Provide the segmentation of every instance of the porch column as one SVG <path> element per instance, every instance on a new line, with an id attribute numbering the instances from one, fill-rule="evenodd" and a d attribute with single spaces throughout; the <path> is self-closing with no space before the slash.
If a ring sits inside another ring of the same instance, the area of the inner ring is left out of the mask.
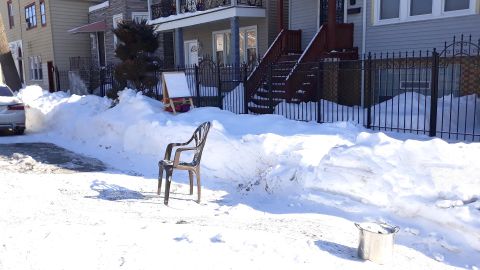
<path id="1" fill-rule="evenodd" d="M 152 16 L 151 5 L 151 3 L 152 5 L 151 0 L 147 0 L 147 4 L 148 16 L 148 20 L 152 20 Z"/>
<path id="2" fill-rule="evenodd" d="M 175 31 L 175 62 L 176 66 L 180 66 L 183 67 L 185 63 L 184 48 L 183 29 L 181 28 L 176 28 Z"/>
<path id="3" fill-rule="evenodd" d="M 185 64 L 184 47 L 183 29 L 181 28 L 176 28 L 175 31 L 175 62 L 176 66 L 182 66 L 182 68 Z M 180 6 L 181 8 L 181 2 L 180 0 L 176 0 L 176 13 L 179 14 L 181 13 Z"/>
<path id="4" fill-rule="evenodd" d="M 331 50 L 335 49 L 336 45 L 336 0 L 328 0 L 328 30 L 327 28 L 328 34 L 328 48 Z"/>
<path id="5" fill-rule="evenodd" d="M 231 62 L 232 66 L 237 67 L 239 67 L 241 63 L 240 57 L 239 30 L 239 18 L 237 17 L 233 17 L 230 19 L 231 31 L 231 44 L 232 48 L 231 57 Z"/>
<path id="6" fill-rule="evenodd" d="M 278 12 L 278 18 L 279 22 L 278 27 L 278 32 L 282 31 L 284 28 L 284 1 L 282 0 L 277 0 Z"/>

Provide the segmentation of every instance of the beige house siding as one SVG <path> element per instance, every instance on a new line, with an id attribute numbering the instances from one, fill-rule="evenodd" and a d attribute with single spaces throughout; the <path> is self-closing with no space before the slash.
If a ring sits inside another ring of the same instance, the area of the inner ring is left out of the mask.
<path id="1" fill-rule="evenodd" d="M 40 5 L 40 0 L 12 0 L 13 8 L 14 26 L 11 30 L 9 26 L 6 2 L 1 3 L 0 10 L 6 29 L 7 37 L 10 43 L 16 43 L 21 44 L 23 58 L 23 71 L 26 85 L 37 84 L 46 89 L 48 88 L 48 76 L 47 63 L 51 61 L 55 65 L 62 70 L 67 70 L 69 67 L 69 58 L 73 56 L 89 56 L 89 39 L 87 35 L 72 35 L 67 32 L 68 30 L 88 22 L 88 7 L 99 1 L 71 0 L 44 0 L 46 11 L 46 25 L 42 26 L 41 22 Z M 41 57 L 42 65 L 43 80 L 31 80 L 30 63 L 29 59 L 36 56 Z M 25 19 L 25 6 L 35 3 L 37 26 L 27 30 L 27 25 Z M 18 65 L 18 59 L 15 60 Z"/>
<path id="2" fill-rule="evenodd" d="M 53 32 L 53 43 L 55 58 L 54 64 L 61 70 L 69 70 L 69 57 L 90 57 L 90 39 L 88 34 L 81 34 L 73 35 L 67 31 L 84 24 L 88 23 L 88 7 L 94 4 L 90 2 L 84 1 L 56 0 L 50 0 L 51 15 Z"/>
<path id="3" fill-rule="evenodd" d="M 33 3 L 31 0 L 14 0 L 12 1 L 14 12 L 14 27 L 10 30 L 8 20 L 8 15 L 6 7 L 6 2 L 4 3 L 5 7 L 0 9 L 2 12 L 2 18 L 4 18 L 4 23 L 6 27 L 7 37 L 10 42 L 21 40 L 22 47 L 24 78 L 26 84 L 37 84 L 45 88 L 48 88 L 48 80 L 46 66 L 47 61 L 54 61 L 51 34 L 51 25 L 47 19 L 47 24 L 44 26 L 41 25 L 40 14 L 40 0 L 35 0 L 35 6 L 37 21 L 37 26 L 28 30 L 25 18 L 25 7 Z M 30 67 L 30 63 L 29 58 L 36 56 L 42 57 L 41 58 L 44 68 L 42 69 L 44 80 L 31 80 Z M 50 12 L 49 5 L 49 0 L 45 0 L 47 17 Z"/>

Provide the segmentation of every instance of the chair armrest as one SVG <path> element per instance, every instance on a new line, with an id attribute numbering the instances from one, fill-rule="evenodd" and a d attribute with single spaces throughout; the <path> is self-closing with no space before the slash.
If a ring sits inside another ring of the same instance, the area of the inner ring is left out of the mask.
<path id="1" fill-rule="evenodd" d="M 164 160 L 170 160 L 173 147 L 184 146 L 188 145 L 190 143 L 186 142 L 188 143 L 172 143 L 168 144 L 165 153 Z"/>
<path id="2" fill-rule="evenodd" d="M 180 156 L 182 152 L 189 151 L 193 151 L 198 149 L 195 147 L 188 147 L 186 148 L 180 148 L 176 149 L 173 165 L 174 167 L 178 165 L 180 161 Z"/>

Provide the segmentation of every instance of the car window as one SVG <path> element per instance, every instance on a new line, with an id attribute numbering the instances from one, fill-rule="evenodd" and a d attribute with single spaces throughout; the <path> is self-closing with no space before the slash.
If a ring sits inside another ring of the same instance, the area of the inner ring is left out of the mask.
<path id="1" fill-rule="evenodd" d="M 2 86 L 0 86 L 0 96 L 9 96 L 7 97 L 13 96 L 13 94 L 8 87 Z"/>

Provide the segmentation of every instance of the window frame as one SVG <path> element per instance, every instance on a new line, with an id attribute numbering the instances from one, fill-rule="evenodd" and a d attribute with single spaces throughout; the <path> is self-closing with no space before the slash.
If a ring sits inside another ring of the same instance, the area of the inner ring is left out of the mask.
<path id="1" fill-rule="evenodd" d="M 381 4 L 382 0 L 377 0 L 376 3 L 377 3 L 376 8 L 377 12 L 376 16 L 378 21 L 385 22 L 395 22 L 400 20 L 402 16 L 402 0 L 399 0 L 399 17 L 397 18 L 381 19 Z"/>
<path id="2" fill-rule="evenodd" d="M 29 73 L 30 81 L 43 81 L 43 64 L 42 60 L 40 56 L 30 56 L 29 59 Z"/>
<path id="3" fill-rule="evenodd" d="M 240 27 L 239 30 L 239 34 L 243 34 L 245 35 L 244 42 L 244 55 L 243 59 L 240 59 L 242 65 L 243 64 L 248 64 L 248 52 L 247 54 L 248 46 L 248 38 L 246 35 L 248 31 L 254 31 L 256 35 L 256 40 L 255 49 L 257 60 L 257 62 L 259 58 L 258 49 L 258 29 L 257 25 L 253 25 L 251 26 Z M 217 52 L 215 35 L 220 34 L 231 33 L 231 29 L 225 29 L 227 30 L 213 31 L 212 34 L 212 45 L 213 59 L 216 64 L 217 62 L 217 58 L 216 54 Z M 223 52 L 224 56 L 224 61 L 223 65 L 225 65 L 226 55 L 227 57 L 225 46 L 226 46 L 225 37 L 224 39 L 224 48 Z M 240 39 L 239 37 L 239 41 L 240 43 Z"/>
<path id="4" fill-rule="evenodd" d="M 9 29 L 15 28 L 13 27 L 15 26 L 14 19 L 13 8 L 13 4 L 12 0 L 8 0 L 7 3 L 7 9 L 9 20 Z"/>
<path id="5" fill-rule="evenodd" d="M 450 11 L 445 11 L 446 1 L 448 0 L 442 0 L 441 10 L 442 14 L 443 15 L 447 17 L 462 16 L 474 14 L 476 13 L 476 9 L 477 1 L 475 0 L 469 0 L 469 8 L 467 9 L 458 10 Z"/>
<path id="6" fill-rule="evenodd" d="M 132 11 L 131 16 L 132 21 L 135 21 L 135 18 L 138 17 L 146 17 L 147 22 L 149 18 L 148 17 L 148 12 L 133 12 Z"/>
<path id="7" fill-rule="evenodd" d="M 412 4 L 411 4 L 413 0 L 408 0 L 407 3 L 407 17 L 411 19 L 411 20 L 430 19 L 433 15 L 434 17 L 436 9 L 438 9 L 437 4 L 438 6 L 438 0 L 432 0 L 432 9 L 431 13 L 427 14 L 411 15 L 411 10 Z"/>
<path id="8" fill-rule="evenodd" d="M 112 16 L 112 22 L 113 20 L 112 28 L 115 29 L 117 28 L 119 21 L 118 23 L 117 19 L 121 19 L 120 23 L 121 22 L 124 20 L 123 13 L 119 13 Z M 116 35 L 114 33 L 113 35 L 114 39 L 113 40 L 114 49 L 115 51 L 118 45 L 118 39 Z"/>
<path id="9" fill-rule="evenodd" d="M 26 30 L 28 30 L 36 28 L 38 24 L 36 16 L 36 3 L 34 2 L 30 4 L 29 4 L 24 7 L 25 15 L 25 21 L 27 26 Z M 30 14 L 33 16 L 27 17 L 27 10 L 29 10 L 33 11 L 34 14 Z M 33 26 L 29 26 L 29 23 L 32 18 L 35 24 Z M 27 23 L 27 18 L 30 21 L 28 22 Z"/>
<path id="10" fill-rule="evenodd" d="M 47 20 L 46 9 L 46 5 L 45 0 L 40 0 L 39 4 L 40 18 L 41 26 L 44 27 L 47 25 Z M 43 15 L 42 13 L 42 6 L 43 4 L 44 11 Z M 45 21 L 43 21 L 43 18 L 45 18 Z"/>
<path id="11" fill-rule="evenodd" d="M 480 1 L 480 0 L 469 0 L 469 7 L 468 9 L 452 11 L 445 11 L 445 6 L 446 0 L 432 0 L 432 14 L 412 15 L 410 14 L 411 2 L 413 0 L 400 0 L 400 13 L 398 18 L 386 19 L 380 19 L 380 10 L 381 0 L 371 0 L 375 2 L 374 3 L 374 13 L 373 26 L 376 26 L 411 22 L 429 20 L 472 15 L 478 14 L 477 9 L 477 5 Z"/>

